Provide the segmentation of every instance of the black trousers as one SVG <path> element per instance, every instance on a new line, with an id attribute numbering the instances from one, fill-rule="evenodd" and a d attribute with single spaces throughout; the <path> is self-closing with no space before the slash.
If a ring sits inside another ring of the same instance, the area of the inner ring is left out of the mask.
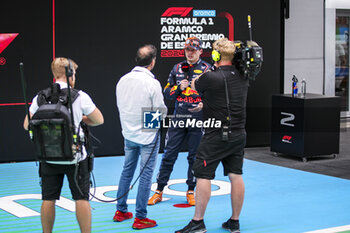
<path id="1" fill-rule="evenodd" d="M 187 139 L 188 149 L 188 154 L 187 159 L 188 161 L 187 178 L 186 184 L 191 188 L 189 189 L 194 189 L 196 182 L 192 169 L 195 159 L 196 152 L 200 142 L 202 136 L 202 132 L 201 128 L 169 128 L 167 134 L 166 139 L 166 143 L 163 157 L 161 163 L 160 169 L 157 178 L 158 188 L 162 189 L 166 186 L 172 172 L 183 142 Z"/>

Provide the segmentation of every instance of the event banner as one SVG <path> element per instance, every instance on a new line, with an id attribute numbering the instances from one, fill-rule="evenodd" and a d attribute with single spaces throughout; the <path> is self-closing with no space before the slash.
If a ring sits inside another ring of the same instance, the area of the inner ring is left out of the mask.
<path id="1" fill-rule="evenodd" d="M 255 81 L 250 83 L 248 99 L 247 124 L 248 146 L 269 145 L 270 112 L 270 95 L 280 93 L 281 79 L 281 67 L 283 67 L 284 20 L 282 16 L 282 2 L 278 0 L 269 1 L 269 5 L 265 1 L 253 0 L 247 2 L 227 0 L 213 1 L 206 0 L 194 1 L 133 1 L 120 3 L 113 1 L 100 1 L 90 2 L 62 0 L 58 1 L 36 1 L 12 0 L 1 6 L 2 12 L 0 19 L 2 23 L 0 29 L 0 118 L 1 124 L 0 139 L 0 161 L 15 161 L 32 160 L 34 156 L 33 146 L 22 126 L 25 113 L 25 108 L 19 69 L 19 63 L 23 62 L 25 67 L 26 91 L 29 104 L 39 90 L 46 88 L 54 81 L 49 65 L 55 57 L 69 57 L 78 64 L 76 88 L 81 89 L 88 93 L 105 117 L 105 124 L 90 130 L 102 143 L 94 152 L 99 156 L 124 154 L 122 136 L 118 110 L 116 106 L 115 88 L 119 79 L 134 67 L 137 48 L 145 44 L 154 44 L 158 51 L 156 65 L 153 72 L 164 89 L 170 72 L 174 65 L 185 60 L 183 47 L 187 37 L 197 37 L 203 41 L 203 53 L 201 59 L 211 64 L 212 43 L 220 38 L 226 37 L 232 40 L 246 42 L 250 37 L 247 18 L 250 14 L 252 21 L 252 37 L 264 50 L 264 60 L 262 69 Z M 165 100 L 169 109 L 174 109 L 174 101 Z"/>

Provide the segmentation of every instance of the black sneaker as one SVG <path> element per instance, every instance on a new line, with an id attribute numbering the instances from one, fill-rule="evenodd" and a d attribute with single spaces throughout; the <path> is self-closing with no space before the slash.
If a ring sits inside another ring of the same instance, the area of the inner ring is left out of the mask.
<path id="1" fill-rule="evenodd" d="M 240 227 L 239 222 L 234 222 L 231 218 L 222 224 L 222 228 L 229 230 L 232 233 L 240 233 Z"/>
<path id="2" fill-rule="evenodd" d="M 207 232 L 204 222 L 205 221 L 200 221 L 202 222 L 197 224 L 192 221 L 188 224 L 188 225 L 183 228 L 183 229 L 175 231 L 175 233 L 203 233 Z"/>

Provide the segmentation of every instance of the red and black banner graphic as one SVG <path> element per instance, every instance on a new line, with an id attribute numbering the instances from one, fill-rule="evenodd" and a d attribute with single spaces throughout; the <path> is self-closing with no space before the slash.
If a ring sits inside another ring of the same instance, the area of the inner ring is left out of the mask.
<path id="1" fill-rule="evenodd" d="M 5 65 L 6 63 L 6 58 L 1 56 L 1 54 L 11 43 L 18 35 L 18 33 L 0 33 L 0 65 Z"/>

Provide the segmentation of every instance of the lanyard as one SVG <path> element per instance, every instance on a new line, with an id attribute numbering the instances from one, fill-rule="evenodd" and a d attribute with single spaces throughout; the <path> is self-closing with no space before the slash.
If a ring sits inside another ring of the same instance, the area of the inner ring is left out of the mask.
<path id="1" fill-rule="evenodd" d="M 228 88 L 226 76 L 222 70 L 220 70 L 224 78 L 225 90 L 226 99 L 227 113 L 228 114 L 226 118 L 227 121 L 229 121 L 229 125 L 231 129 L 231 118 L 229 105 L 229 101 Z"/>

